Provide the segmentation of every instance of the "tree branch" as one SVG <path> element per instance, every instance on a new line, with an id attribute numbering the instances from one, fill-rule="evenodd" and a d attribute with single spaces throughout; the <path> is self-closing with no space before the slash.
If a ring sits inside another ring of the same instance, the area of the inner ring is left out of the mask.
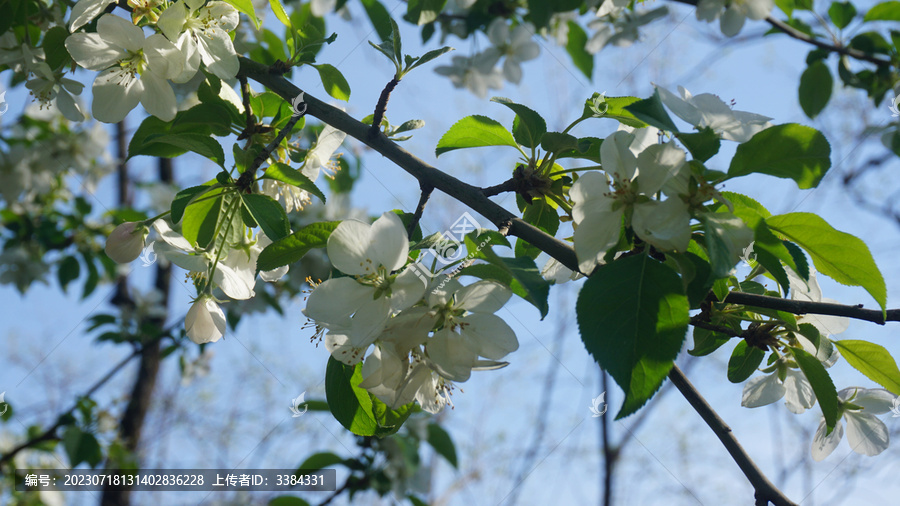
<path id="1" fill-rule="evenodd" d="M 861 304 L 853 306 L 832 303 L 801 301 L 769 296 L 752 294 L 740 292 L 730 292 L 726 297 L 724 302 L 747 305 L 784 311 L 796 314 L 818 314 L 847 317 L 871 322 L 884 325 L 886 321 L 900 321 L 900 309 L 890 309 L 886 311 L 886 320 L 881 310 L 864 309 Z"/>
<path id="2" fill-rule="evenodd" d="M 399 146 L 382 134 L 369 137 L 370 125 L 363 124 L 342 111 L 319 100 L 307 93 L 304 100 L 308 105 L 307 113 L 344 132 L 377 151 L 416 178 L 420 183 L 425 182 L 463 203 L 489 220 L 499 228 L 508 227 L 510 235 L 519 237 L 546 252 L 571 269 L 577 270 L 578 264 L 574 251 L 570 245 L 547 234 L 517 217 L 482 194 L 481 189 L 463 182 L 427 164 Z M 264 85 L 289 102 L 302 91 L 282 76 L 271 74 L 266 65 L 241 57 L 239 75 L 252 79 Z"/>
<path id="3" fill-rule="evenodd" d="M 420 190 L 421 192 L 419 201 L 414 213 L 412 220 L 411 220 L 407 231 L 408 237 L 412 238 L 414 232 L 423 214 L 426 205 L 434 189 L 434 187 L 424 182 L 420 181 Z"/>
<path id="4" fill-rule="evenodd" d="M 873 54 L 839 45 L 831 44 L 820 39 L 815 38 L 792 27 L 784 22 L 771 16 L 769 16 L 764 20 L 769 23 L 772 27 L 793 38 L 825 50 L 875 64 L 879 66 L 889 66 L 893 63 L 889 60 L 881 58 Z M 698 0 L 669 0 L 676 2 L 697 7 Z"/>
<path id="5" fill-rule="evenodd" d="M 777 506 L 797 506 L 788 498 L 773 484 L 769 480 L 755 464 L 736 438 L 727 424 L 718 415 L 706 401 L 677 366 L 673 366 L 669 374 L 669 378 L 695 410 L 713 431 L 725 447 L 728 452 L 755 489 L 756 504 L 766 504 L 771 503 Z"/>

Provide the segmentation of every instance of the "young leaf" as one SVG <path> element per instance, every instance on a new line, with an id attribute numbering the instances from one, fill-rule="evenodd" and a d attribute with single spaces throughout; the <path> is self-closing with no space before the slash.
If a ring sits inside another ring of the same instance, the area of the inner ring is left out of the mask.
<path id="1" fill-rule="evenodd" d="M 326 92 L 332 97 L 345 101 L 349 100 L 351 91 L 348 83 L 340 71 L 330 64 L 314 64 L 313 66 L 319 73 L 321 80 Z"/>
<path id="2" fill-rule="evenodd" d="M 792 355 L 806 378 L 810 383 L 823 413 L 829 432 L 835 427 L 839 417 L 838 396 L 836 389 L 830 376 L 818 358 L 800 348 L 790 348 Z"/>
<path id="3" fill-rule="evenodd" d="M 741 383 L 751 376 L 761 363 L 765 356 L 765 351 L 761 349 L 747 344 L 746 340 L 741 340 L 735 347 L 729 361 L 727 371 L 727 377 L 730 382 L 735 383 Z"/>
<path id="4" fill-rule="evenodd" d="M 495 97 L 490 100 L 505 105 L 516 113 L 516 115 L 513 125 L 513 135 L 518 144 L 531 148 L 535 148 L 540 144 L 541 138 L 547 130 L 546 123 L 544 119 L 535 111 L 523 105 L 515 103 L 506 98 L 500 97 Z"/>
<path id="5" fill-rule="evenodd" d="M 221 194 L 223 189 L 219 188 L 208 192 L 206 197 L 212 197 L 194 203 L 186 208 L 182 222 L 182 234 L 189 243 L 204 248 L 212 241 L 222 209 L 223 198 Z"/>
<path id="6" fill-rule="evenodd" d="M 649 400 L 659 388 L 671 368 L 684 340 L 689 320 L 689 307 L 679 276 L 670 268 L 645 255 L 636 255 L 622 258 L 599 267 L 583 285 L 576 304 L 577 319 L 582 340 L 589 352 L 601 367 L 610 373 L 625 393 L 625 400 L 616 418 L 620 419 L 635 412 Z"/>
<path id="7" fill-rule="evenodd" d="M 798 244 L 809 253 L 816 268 L 822 273 L 843 284 L 863 287 L 879 304 L 882 309 L 886 311 L 886 289 L 885 282 L 866 244 L 855 236 L 836 230 L 820 217 L 811 213 L 790 213 L 770 217 L 765 221 L 771 229 Z"/>
<path id="8" fill-rule="evenodd" d="M 485 116 L 474 115 L 463 118 L 453 125 L 440 139 L 435 150 L 436 156 L 457 149 L 490 146 L 509 146 L 519 148 L 512 134 L 497 121 Z"/>
<path id="9" fill-rule="evenodd" d="M 257 270 L 264 271 L 275 269 L 279 267 L 292 264 L 298 261 L 312 249 L 326 247 L 328 238 L 340 222 L 320 222 L 311 224 L 282 239 L 275 241 L 262 250 L 257 261 Z"/>
<path id="10" fill-rule="evenodd" d="M 834 342 L 841 354 L 849 364 L 869 378 L 896 395 L 900 395 L 900 371 L 894 359 L 886 348 L 874 343 L 860 340 L 840 340 Z"/>
<path id="11" fill-rule="evenodd" d="M 223 0 L 227 3 L 231 5 L 240 12 L 246 14 L 255 26 L 258 31 L 261 26 L 261 21 L 255 14 L 254 6 L 252 0 Z"/>
<path id="12" fill-rule="evenodd" d="M 785 124 L 771 127 L 756 134 L 748 141 L 738 146 L 728 171 L 728 177 L 732 178 L 754 173 L 762 173 L 781 178 L 793 179 L 801 190 L 816 187 L 831 165 L 830 156 L 830 145 L 822 133 L 810 127 L 797 124 Z"/>
<path id="13" fill-rule="evenodd" d="M 828 10 L 829 16 L 837 28 L 842 29 L 849 25 L 857 13 L 855 6 L 850 2 L 832 2 L 832 3 Z"/>
<path id="14" fill-rule="evenodd" d="M 392 29 L 390 21 L 391 17 L 386 8 L 377 0 L 361 0 L 366 13 L 373 25 L 380 40 L 387 40 L 390 38 Z"/>
<path id="15" fill-rule="evenodd" d="M 292 25 L 289 18 L 283 6 L 279 0 L 269 0 L 270 7 L 271 7 L 277 19 L 290 29 Z"/>
<path id="16" fill-rule="evenodd" d="M 444 54 L 450 51 L 454 50 L 454 48 L 448 46 L 444 46 L 444 47 L 426 52 L 423 56 L 419 57 L 413 64 L 407 67 L 406 72 L 408 72 L 415 68 L 420 66 L 435 59 Z"/>
<path id="17" fill-rule="evenodd" d="M 181 220 L 186 208 L 193 199 L 214 188 L 213 183 L 208 183 L 204 185 L 186 188 L 176 193 L 171 205 L 171 213 L 170 217 L 173 223 L 177 223 Z"/>
<path id="18" fill-rule="evenodd" d="M 875 5 L 864 15 L 864 21 L 900 21 L 900 1 L 887 1 Z"/>
<path id="19" fill-rule="evenodd" d="M 257 194 L 241 194 L 243 204 L 253 218 L 272 241 L 276 241 L 282 239 L 290 233 L 290 224 L 283 206 L 267 195 Z"/>
<path id="20" fill-rule="evenodd" d="M 575 65 L 590 81 L 592 78 L 594 62 L 594 57 L 589 53 L 585 49 L 588 39 L 587 35 L 583 28 L 577 23 L 573 21 L 567 21 L 568 31 L 568 37 L 566 45 L 566 50 Z"/>

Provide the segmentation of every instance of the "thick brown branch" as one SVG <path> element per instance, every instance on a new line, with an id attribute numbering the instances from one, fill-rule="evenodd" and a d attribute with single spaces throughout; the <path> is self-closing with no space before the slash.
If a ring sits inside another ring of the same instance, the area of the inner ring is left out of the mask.
<path id="1" fill-rule="evenodd" d="M 669 374 L 669 378 L 695 410 L 713 431 L 725 447 L 728 452 L 755 489 L 757 504 L 766 504 L 771 503 L 777 506 L 797 506 L 774 485 L 770 482 L 745 451 L 723 419 L 716 413 L 677 366 L 673 366 Z"/>
<path id="2" fill-rule="evenodd" d="M 400 80 L 395 77 L 384 88 L 376 105 L 371 126 L 371 131 L 374 137 L 381 129 L 381 124 L 385 114 L 387 105 L 391 94 L 395 87 L 399 84 Z"/>

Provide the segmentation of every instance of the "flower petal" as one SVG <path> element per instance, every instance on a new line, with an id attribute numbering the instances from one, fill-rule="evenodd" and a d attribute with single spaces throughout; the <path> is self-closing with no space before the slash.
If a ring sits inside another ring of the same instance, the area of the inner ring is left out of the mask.
<path id="1" fill-rule="evenodd" d="M 65 46 L 72 57 L 79 65 L 89 70 L 105 70 L 127 56 L 127 51 L 110 44 L 97 33 L 77 33 L 69 36 L 65 42 Z"/>
<path id="2" fill-rule="evenodd" d="M 623 210 L 614 211 L 610 210 L 603 212 L 594 212 L 583 219 L 574 232 L 574 245 L 579 264 L 579 271 L 587 275 L 592 271 L 595 266 L 601 263 L 606 252 L 618 242 L 622 222 Z"/>
<path id="3" fill-rule="evenodd" d="M 515 333 L 504 320 L 493 314 L 474 313 L 458 319 L 464 325 L 461 331 L 463 335 L 477 346 L 478 355 L 491 360 L 498 360 L 517 350 L 519 346 Z"/>
<path id="4" fill-rule="evenodd" d="M 838 421 L 834 429 L 830 435 L 826 436 L 827 429 L 825 421 L 823 417 L 814 436 L 811 450 L 812 458 L 818 462 L 823 460 L 833 452 L 839 443 L 843 436 L 844 431 L 842 422 Z"/>
<path id="5" fill-rule="evenodd" d="M 114 67 L 100 73 L 95 79 L 92 88 L 93 95 L 92 108 L 93 117 L 99 121 L 107 123 L 116 123 L 124 119 L 130 111 L 139 104 L 143 93 L 143 86 L 141 81 L 124 69 Z"/>
<path id="6" fill-rule="evenodd" d="M 304 312 L 305 315 L 325 327 L 340 326 L 350 326 L 349 318 L 364 301 L 372 299 L 373 293 L 372 288 L 361 284 L 350 278 L 344 277 L 328 280 L 317 286 L 309 296 Z"/>
<path id="7" fill-rule="evenodd" d="M 369 263 L 367 251 L 371 238 L 371 226 L 360 221 L 351 219 L 342 221 L 328 238 L 326 250 L 332 265 L 343 273 L 351 275 L 364 275 L 373 274 L 379 266 Z"/>
<path id="8" fill-rule="evenodd" d="M 133 53 L 136 53 L 142 49 L 145 40 L 144 33 L 141 29 L 123 18 L 110 14 L 105 14 L 98 20 L 97 27 L 97 32 L 103 39 L 116 47 L 121 48 Z"/>
<path id="9" fill-rule="evenodd" d="M 186 316 L 185 323 L 186 332 L 189 338 L 195 343 L 200 344 L 218 341 L 223 336 L 226 329 L 226 322 L 224 314 L 217 304 L 209 296 L 202 296 L 194 302 Z"/>
<path id="10" fill-rule="evenodd" d="M 509 289 L 497 282 L 488 280 L 482 280 L 467 286 L 456 292 L 456 307 L 464 308 L 472 312 L 478 313 L 493 314 L 504 306 L 512 296 L 512 292 Z"/>
<path id="11" fill-rule="evenodd" d="M 781 399 L 785 394 L 785 388 L 776 374 L 770 374 L 765 376 L 760 376 L 750 379 L 745 385 L 743 389 L 741 405 L 748 408 L 755 408 L 771 404 Z"/>
<path id="12" fill-rule="evenodd" d="M 802 373 L 792 369 L 787 369 L 784 382 L 785 394 L 785 404 L 792 413 L 799 414 L 810 408 L 815 404 L 816 400 L 815 394 L 810 383 Z"/>
<path id="13" fill-rule="evenodd" d="M 373 223 L 371 231 L 371 244 L 369 252 L 373 261 L 377 264 L 383 265 L 390 273 L 405 265 L 409 250 L 409 242 L 406 230 L 397 214 L 390 212 L 386 212 Z"/>
<path id="14" fill-rule="evenodd" d="M 871 456 L 878 455 L 888 448 L 890 442 L 889 431 L 883 422 L 871 414 L 850 411 L 845 413 L 844 417 L 847 424 L 847 440 L 854 452 L 864 455 Z"/>
<path id="15" fill-rule="evenodd" d="M 158 77 L 151 72 L 146 72 L 140 77 L 144 88 L 140 100 L 146 111 L 164 121 L 170 121 L 175 118 L 177 111 L 176 101 L 173 89 L 167 80 Z"/>

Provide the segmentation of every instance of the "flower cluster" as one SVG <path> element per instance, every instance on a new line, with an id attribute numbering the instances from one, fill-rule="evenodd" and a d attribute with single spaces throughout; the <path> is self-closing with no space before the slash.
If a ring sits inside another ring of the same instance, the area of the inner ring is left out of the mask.
<path id="1" fill-rule="evenodd" d="M 884 424 L 874 416 L 889 412 L 896 397 L 885 389 L 869 389 L 851 387 L 839 391 L 839 412 L 846 424 L 848 441 L 855 452 L 870 456 L 879 454 L 890 446 L 888 432 Z M 769 374 L 751 379 L 745 384 L 741 403 L 743 407 L 753 408 L 772 404 L 784 398 L 786 407 L 793 413 L 800 414 L 813 407 L 817 400 L 812 385 L 794 360 L 787 354 L 778 354 L 776 359 L 761 372 Z M 844 332 L 848 327 L 848 318 L 820 315 L 802 315 L 797 318 L 797 324 L 807 323 L 814 326 L 819 333 L 819 339 L 817 344 L 801 334 L 795 334 L 796 345 L 817 358 L 827 369 L 837 361 L 839 354 L 832 344 L 831 336 Z M 837 302 L 823 297 L 816 276 L 816 272 L 811 270 L 808 282 L 803 280 L 791 270 L 787 268 L 792 299 L 809 302 Z M 815 461 L 821 461 L 833 452 L 844 435 L 843 425 L 839 422 L 831 433 L 827 434 L 826 422 L 823 416 L 812 442 L 812 455 Z"/>
<path id="2" fill-rule="evenodd" d="M 719 19 L 721 32 L 726 36 L 733 37 L 739 33 L 746 19 L 761 20 L 768 17 L 775 5 L 773 0 L 698 0 L 696 11 L 696 16 L 698 20 L 709 22 Z"/>
<path id="3" fill-rule="evenodd" d="M 330 279 L 316 286 L 310 295 L 304 312 L 324 335 L 325 345 L 335 359 L 352 366 L 364 360 L 360 385 L 393 409 L 416 400 L 427 412 L 436 413 L 448 403 L 451 383 L 467 381 L 472 370 L 502 367 L 505 363 L 498 361 L 519 347 L 513 330 L 495 314 L 512 296 L 509 289 L 494 281 L 480 281 L 465 287 L 456 279 L 444 280 L 429 287 L 415 269 L 407 267 L 409 247 L 407 232 L 395 213 L 385 213 L 371 225 L 355 220 L 344 220 L 328 238 L 327 252 L 335 268 L 348 276 Z"/>
<path id="4" fill-rule="evenodd" d="M 607 252 L 618 242 L 623 221 L 632 228 L 640 239 L 662 251 L 686 251 L 690 238 L 690 215 L 687 204 L 677 195 L 685 191 L 690 174 L 685 165 L 686 153 L 672 142 L 661 144 L 655 143 L 658 130 L 651 127 L 632 131 L 620 130 L 605 138 L 600 148 L 602 172 L 596 171 L 584 172 L 568 193 L 574 203 L 572 214 L 575 225 L 574 243 L 581 273 L 588 273 L 597 265 L 602 263 Z M 669 198 L 660 201 L 655 197 L 661 192 Z"/>
<path id="5" fill-rule="evenodd" d="M 346 137 L 346 133 L 337 129 L 327 124 L 320 134 L 317 142 L 307 153 L 300 172 L 311 181 L 315 182 L 321 172 L 329 173 L 329 169 L 337 162 L 331 159 Z M 263 179 L 262 193 L 282 202 L 288 212 L 301 209 L 310 202 L 310 196 L 308 192 L 297 187 L 274 179 Z"/>
<path id="6" fill-rule="evenodd" d="M 229 34 L 238 24 L 238 14 L 234 7 L 223 1 L 181 0 L 164 6 L 156 0 L 129 0 L 133 13 L 133 23 L 112 14 L 104 14 L 98 19 L 96 33 L 76 32 L 66 39 L 65 46 L 76 63 L 89 70 L 100 71 L 93 83 L 92 115 L 100 121 L 111 123 L 121 121 L 139 102 L 151 114 L 165 121 L 173 120 L 177 111 L 175 95 L 170 82 L 184 83 L 193 78 L 202 62 L 211 73 L 223 79 L 233 79 L 238 70 L 238 58 Z M 74 32 L 97 17 L 113 1 L 109 0 L 82 0 L 74 6 L 69 27 Z M 71 87 L 65 82 L 49 81 L 39 87 L 50 95 Z M 60 92 L 57 99 L 61 109 L 69 103 Z M 158 32 L 147 36 L 139 23 Z"/>
<path id="7" fill-rule="evenodd" d="M 540 50 L 538 44 L 532 40 L 535 28 L 529 23 L 521 24 L 512 29 L 503 18 L 497 18 L 487 27 L 487 34 L 492 46 L 471 57 L 454 56 L 451 66 L 440 66 L 435 69 L 437 73 L 449 77 L 456 88 L 467 88 L 481 98 L 485 97 L 489 89 L 501 89 L 504 78 L 514 84 L 520 84 L 523 74 L 520 64 L 538 57 Z M 502 57 L 503 59 L 502 71 L 496 67 Z"/>

